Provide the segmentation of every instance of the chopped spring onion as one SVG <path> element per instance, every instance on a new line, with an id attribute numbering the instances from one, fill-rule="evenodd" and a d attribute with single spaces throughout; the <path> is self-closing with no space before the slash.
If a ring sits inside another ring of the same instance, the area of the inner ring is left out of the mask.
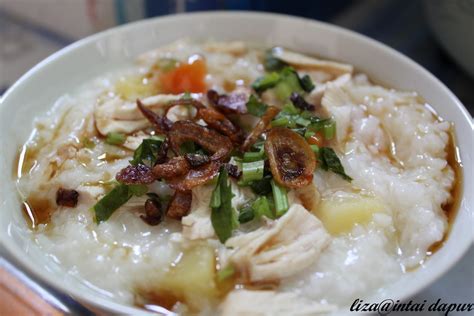
<path id="1" fill-rule="evenodd" d="M 120 133 L 117 133 L 111 132 L 106 135 L 106 139 L 105 142 L 112 145 L 120 145 L 124 143 L 126 139 L 126 137 L 124 134 Z"/>
<path id="2" fill-rule="evenodd" d="M 222 244 L 225 243 L 226 240 L 231 237 L 233 231 L 239 224 L 237 217 L 237 215 L 232 207 L 232 202 L 233 194 L 231 188 L 231 184 L 229 183 L 227 170 L 223 167 L 221 167 L 216 185 L 212 196 L 210 205 L 211 207 L 211 222 L 215 232 Z M 219 191 L 219 193 L 215 192 Z"/>
<path id="3" fill-rule="evenodd" d="M 292 104 L 294 103 L 288 102 L 282 108 L 281 112 L 287 114 L 300 114 L 301 111 Z"/>
<path id="4" fill-rule="evenodd" d="M 311 121 L 300 116 L 296 118 L 295 123 L 297 124 L 305 127 L 311 124 Z"/>
<path id="5" fill-rule="evenodd" d="M 250 95 L 248 102 L 246 103 L 247 111 L 249 114 L 260 117 L 264 115 L 268 107 L 267 105 L 257 99 L 254 95 Z"/>
<path id="6" fill-rule="evenodd" d="M 312 79 L 308 76 L 310 75 L 304 75 L 304 76 L 299 78 L 299 82 L 304 91 L 309 93 L 310 92 L 316 87 L 312 81 Z"/>
<path id="7" fill-rule="evenodd" d="M 272 179 L 271 183 L 274 202 L 275 206 L 276 216 L 279 217 L 285 214 L 289 207 L 288 199 L 287 196 L 287 192 L 285 188 L 279 185 L 273 180 Z"/>
<path id="8" fill-rule="evenodd" d="M 310 146 L 313 152 L 317 154 L 319 153 L 319 146 L 314 144 L 311 144 Z"/>
<path id="9" fill-rule="evenodd" d="M 268 176 L 264 176 L 261 180 L 252 181 L 249 185 L 253 192 L 258 195 L 266 195 L 272 192 L 271 183 L 270 184 L 271 178 L 271 176 L 267 175 Z"/>
<path id="10" fill-rule="evenodd" d="M 308 130 L 306 130 L 304 134 L 304 136 L 306 139 L 310 138 L 310 137 L 315 135 L 316 133 L 312 131 Z"/>
<path id="11" fill-rule="evenodd" d="M 244 183 L 247 183 L 255 180 L 259 180 L 263 178 L 264 168 L 264 160 L 257 160 L 259 161 L 247 162 L 242 163 L 242 179 Z"/>
<path id="12" fill-rule="evenodd" d="M 266 90 L 274 87 L 279 83 L 280 79 L 280 75 L 276 72 L 272 72 L 272 73 L 267 74 L 264 76 L 257 79 L 252 85 L 252 87 L 257 93 L 261 93 Z"/>
<path id="13" fill-rule="evenodd" d="M 254 212 L 254 217 L 259 218 L 263 216 L 267 216 L 266 217 L 274 220 L 275 216 L 270 206 L 268 199 L 264 196 L 259 196 L 252 204 L 252 208 Z"/>
<path id="14" fill-rule="evenodd" d="M 276 119 L 271 122 L 272 127 L 284 127 L 288 126 L 290 122 L 289 121 L 288 117 L 283 116 L 281 117 Z"/>
<path id="15" fill-rule="evenodd" d="M 252 207 L 250 206 L 246 206 L 240 210 L 238 219 L 241 224 L 246 223 L 252 221 L 255 217 L 255 213 Z"/>
<path id="16" fill-rule="evenodd" d="M 324 138 L 328 140 L 332 139 L 335 135 L 336 131 L 336 126 L 335 121 L 331 120 L 331 122 L 327 124 L 325 124 L 323 128 L 323 132 Z"/>
<path id="17" fill-rule="evenodd" d="M 258 152 L 245 152 L 243 158 L 243 162 L 253 162 L 258 160 L 262 160 L 264 157 L 264 151 L 262 150 Z"/>

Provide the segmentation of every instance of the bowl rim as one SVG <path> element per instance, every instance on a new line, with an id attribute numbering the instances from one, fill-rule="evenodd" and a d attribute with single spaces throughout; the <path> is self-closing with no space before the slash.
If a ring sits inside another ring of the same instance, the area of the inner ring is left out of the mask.
<path id="1" fill-rule="evenodd" d="M 469 122 L 472 130 L 473 124 L 471 115 L 460 101 L 442 82 L 427 70 L 407 56 L 384 44 L 367 36 L 345 28 L 329 23 L 302 17 L 276 13 L 245 11 L 216 11 L 188 12 L 148 18 L 118 26 L 93 34 L 68 45 L 42 60 L 24 74 L 11 86 L 7 90 L 0 99 L 0 109 L 5 107 L 10 96 L 15 90 L 37 72 L 51 63 L 84 45 L 139 26 L 150 25 L 159 21 L 169 21 L 185 19 L 191 19 L 195 17 L 205 18 L 220 17 L 237 18 L 242 17 L 278 19 L 283 22 L 302 22 L 314 24 L 323 29 L 327 29 L 339 34 L 349 36 L 366 45 L 374 46 L 385 54 L 390 55 L 401 62 L 406 63 L 424 76 L 428 80 L 433 81 L 461 112 L 464 119 Z M 58 280 L 49 278 L 40 267 L 33 265 L 22 255 L 23 251 L 7 241 L 8 235 L 0 231 L 0 244 L 13 259 L 20 265 L 22 270 L 34 276 L 35 278 L 61 292 L 70 295 L 82 304 L 111 312 L 123 314 L 146 315 L 151 315 L 142 309 L 103 298 L 94 296 L 90 293 L 67 287 Z M 437 275 L 430 278 L 426 278 L 415 286 L 407 290 L 401 299 L 405 299 L 412 296 L 425 288 L 448 271 L 467 251 L 473 242 L 462 244 L 449 263 L 439 268 Z M 471 211 L 471 223 L 474 218 Z M 463 168 L 463 176 L 466 173 Z"/>

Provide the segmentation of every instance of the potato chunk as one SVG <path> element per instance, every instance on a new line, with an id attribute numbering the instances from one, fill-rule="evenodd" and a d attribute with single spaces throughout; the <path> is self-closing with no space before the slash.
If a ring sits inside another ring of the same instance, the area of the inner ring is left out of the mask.
<path id="1" fill-rule="evenodd" d="M 332 197 L 328 199 L 323 199 L 319 205 L 315 214 L 322 222 L 330 234 L 336 235 L 350 232 L 355 224 L 364 225 L 370 222 L 374 213 L 388 213 L 388 207 L 379 199 L 374 197 L 355 195 L 343 195 L 345 196 Z"/>
<path id="2" fill-rule="evenodd" d="M 145 304 L 155 304 L 170 309 L 178 302 L 185 304 L 190 312 L 197 312 L 201 310 L 210 303 L 217 298 L 218 292 L 215 280 L 216 268 L 216 259 L 214 249 L 204 244 L 199 244 L 184 251 L 182 256 L 177 263 L 174 263 L 166 274 L 150 288 L 139 291 L 140 301 Z"/>

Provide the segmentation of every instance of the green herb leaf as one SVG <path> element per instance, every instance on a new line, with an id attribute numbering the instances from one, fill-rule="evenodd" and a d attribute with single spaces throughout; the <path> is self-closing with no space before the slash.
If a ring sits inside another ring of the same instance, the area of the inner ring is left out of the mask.
<path id="1" fill-rule="evenodd" d="M 266 90 L 274 87 L 278 84 L 280 80 L 280 76 L 279 74 L 275 72 L 271 72 L 262 77 L 261 77 L 254 81 L 253 85 L 252 83 L 252 88 L 259 94 Z"/>
<path id="2" fill-rule="evenodd" d="M 134 153 L 133 158 L 129 163 L 135 166 L 141 163 L 149 166 L 153 166 L 156 161 L 158 152 L 160 148 L 163 141 L 161 138 L 155 136 L 148 139 L 144 139 L 141 145 L 136 149 Z"/>
<path id="3" fill-rule="evenodd" d="M 231 237 L 233 229 L 238 228 L 238 222 L 236 214 L 233 209 L 231 203 L 233 195 L 228 178 L 228 173 L 225 168 L 221 167 L 216 186 L 213 193 L 213 197 L 219 195 L 220 203 L 214 203 L 214 198 L 211 199 L 211 222 L 218 238 L 223 244 L 229 238 Z M 219 194 L 215 192 L 219 190 Z"/>
<path id="4" fill-rule="evenodd" d="M 261 180 L 253 181 L 249 184 L 250 187 L 255 194 L 260 195 L 266 195 L 272 192 L 271 181 L 272 178 L 271 175 L 265 175 Z"/>
<path id="5" fill-rule="evenodd" d="M 265 53 L 264 67 L 266 71 L 278 71 L 287 66 L 288 66 L 288 64 L 277 58 L 273 55 L 273 50 L 271 49 Z"/>
<path id="6" fill-rule="evenodd" d="M 255 214 L 253 208 L 250 206 L 246 206 L 240 210 L 238 219 L 241 224 L 246 223 L 251 221 L 255 218 Z"/>
<path id="7" fill-rule="evenodd" d="M 126 139 L 126 137 L 124 134 L 120 133 L 117 133 L 111 132 L 106 135 L 106 139 L 105 142 L 112 145 L 120 145 L 124 143 Z"/>
<path id="8" fill-rule="evenodd" d="M 325 139 L 328 140 L 332 139 L 335 136 L 336 132 L 336 122 L 332 120 L 323 126 L 323 134 Z"/>
<path id="9" fill-rule="evenodd" d="M 348 176 L 345 172 L 344 168 L 341 163 L 340 159 L 337 156 L 333 149 L 329 147 L 323 147 L 319 149 L 318 159 L 320 166 L 323 170 L 330 171 L 340 175 L 344 179 L 350 182 L 352 178 Z"/>
<path id="10" fill-rule="evenodd" d="M 271 180 L 271 184 L 274 202 L 275 204 L 276 217 L 280 217 L 285 214 L 289 207 L 288 199 L 287 196 L 287 192 L 285 188 L 279 185 L 273 180 Z"/>
<path id="11" fill-rule="evenodd" d="M 266 217 L 271 219 L 275 219 L 275 215 L 273 212 L 268 200 L 266 196 L 259 196 L 252 204 L 252 208 L 254 212 L 256 218 L 261 218 L 262 216 L 266 216 Z"/>
<path id="12" fill-rule="evenodd" d="M 247 110 L 249 114 L 260 117 L 264 115 L 268 107 L 268 106 L 260 101 L 253 95 L 252 94 L 249 98 L 248 102 L 246 104 Z"/>
<path id="13" fill-rule="evenodd" d="M 99 223 L 108 219 L 116 210 L 127 202 L 133 195 L 128 185 L 120 184 L 114 188 L 95 204 L 93 208 L 95 212 L 96 223 Z"/>
<path id="14" fill-rule="evenodd" d="M 129 185 L 129 189 L 130 193 L 134 195 L 139 197 L 144 195 L 148 192 L 148 188 L 146 185 L 140 184 L 135 184 L 133 185 Z"/>
<path id="15" fill-rule="evenodd" d="M 280 78 L 279 82 L 276 84 L 275 89 L 276 96 L 281 100 L 286 100 L 290 97 L 293 92 L 302 93 L 304 92 L 300 84 L 299 77 L 297 73 L 293 68 L 289 67 L 285 67 L 279 74 Z"/>
<path id="16" fill-rule="evenodd" d="M 313 84 L 311 77 L 310 79 L 309 75 L 304 75 L 303 77 L 299 77 L 299 81 L 300 85 L 305 92 L 311 92 L 315 87 L 314 82 Z"/>

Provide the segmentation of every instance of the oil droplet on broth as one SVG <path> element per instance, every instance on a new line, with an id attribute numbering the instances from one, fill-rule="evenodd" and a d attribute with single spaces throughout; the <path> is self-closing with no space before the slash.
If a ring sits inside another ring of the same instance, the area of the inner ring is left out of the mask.
<path id="1" fill-rule="evenodd" d="M 35 196 L 36 195 L 30 195 L 27 199 L 22 205 L 24 214 L 31 228 L 36 228 L 40 224 L 47 224 L 49 221 L 54 208 L 50 201 L 47 199 Z"/>

